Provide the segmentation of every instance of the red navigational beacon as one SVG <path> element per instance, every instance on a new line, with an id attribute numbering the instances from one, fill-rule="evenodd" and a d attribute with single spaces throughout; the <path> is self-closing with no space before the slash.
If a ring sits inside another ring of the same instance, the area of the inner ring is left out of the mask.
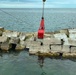
<path id="1" fill-rule="evenodd" d="M 39 29 L 38 30 L 38 39 L 43 39 L 44 37 L 45 28 L 44 25 L 44 18 L 42 16 L 42 18 Z"/>

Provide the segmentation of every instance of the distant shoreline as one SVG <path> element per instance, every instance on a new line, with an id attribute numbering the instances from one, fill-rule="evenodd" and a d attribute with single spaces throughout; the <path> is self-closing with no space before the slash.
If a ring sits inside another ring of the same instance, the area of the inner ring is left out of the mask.
<path id="1" fill-rule="evenodd" d="M 1 9 L 43 9 L 41 8 L 0 8 Z M 76 8 L 44 8 L 47 9 L 76 9 Z"/>

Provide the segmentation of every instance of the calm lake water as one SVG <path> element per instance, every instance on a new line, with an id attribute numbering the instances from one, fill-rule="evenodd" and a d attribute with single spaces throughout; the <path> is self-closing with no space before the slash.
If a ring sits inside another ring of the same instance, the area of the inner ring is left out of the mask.
<path id="1" fill-rule="evenodd" d="M 76 75 L 76 62 L 74 61 L 72 61 L 68 59 L 67 60 L 55 59 L 45 58 L 44 63 L 42 68 L 41 69 L 40 65 L 38 61 L 38 57 L 36 56 L 29 56 L 28 52 L 24 51 L 23 51 L 18 54 L 13 53 L 11 54 L 3 54 L 3 57 L 0 57 L 0 75 Z M 5 28 L 6 29 L 17 31 L 30 32 L 36 32 L 38 30 L 41 18 L 41 14 L 42 10 L 40 9 L 3 9 L 1 10 L 0 8 L 0 26 Z M 55 31 L 61 29 L 71 28 L 75 28 L 76 26 L 76 9 L 45 9 L 45 25 L 46 31 L 50 32 L 51 31 Z"/>

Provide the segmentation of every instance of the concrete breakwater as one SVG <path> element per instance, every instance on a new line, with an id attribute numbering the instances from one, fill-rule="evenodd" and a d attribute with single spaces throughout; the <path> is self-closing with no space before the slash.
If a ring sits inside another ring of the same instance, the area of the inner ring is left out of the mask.
<path id="1" fill-rule="evenodd" d="M 9 50 L 14 50 L 19 51 L 24 49 L 25 48 L 26 48 L 25 40 L 31 36 L 29 34 L 31 33 L 27 34 L 29 33 L 19 32 L 8 30 L 3 29 L 5 28 L 0 27 L 0 50 L 6 52 L 11 51 Z"/>
<path id="2" fill-rule="evenodd" d="M 42 40 L 37 38 L 37 32 L 25 33 L 27 32 L 19 32 L 3 29 L 5 28 L 0 27 L 0 51 L 9 52 L 11 50 L 13 50 L 20 51 L 25 49 L 26 51 L 28 48 L 29 54 L 40 56 L 51 57 L 56 57 L 61 56 L 59 57 L 69 58 L 71 57 L 76 58 L 76 29 L 64 29 L 59 31 L 53 32 L 45 32 L 44 39 Z"/>
<path id="3" fill-rule="evenodd" d="M 36 35 L 37 36 L 35 33 L 36 40 L 34 41 L 31 39 L 30 41 L 28 40 L 26 48 L 28 45 L 29 49 L 29 54 L 32 54 L 40 56 L 55 57 L 55 58 L 58 57 L 71 58 L 71 57 L 76 58 L 76 29 L 64 29 L 59 31 L 53 32 L 45 32 L 45 35 L 43 40 L 37 39 Z"/>

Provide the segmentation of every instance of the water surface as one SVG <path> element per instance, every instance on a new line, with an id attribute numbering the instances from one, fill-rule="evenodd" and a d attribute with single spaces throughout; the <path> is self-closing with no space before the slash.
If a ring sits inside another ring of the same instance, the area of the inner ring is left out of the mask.
<path id="1" fill-rule="evenodd" d="M 20 52 L 18 55 L 12 54 L 3 54 L 3 57 L 0 57 L 0 75 L 76 75 L 75 73 L 76 71 L 76 62 L 72 61 L 67 59 L 68 60 L 55 59 L 45 58 L 44 63 L 42 69 L 40 66 L 38 62 L 38 57 L 36 56 L 29 56 L 29 54 L 25 51 Z M 4 12 L 0 11 L 0 26 L 5 28 L 6 29 L 17 31 L 30 32 L 36 32 L 38 30 L 41 18 L 41 14 L 42 10 L 40 9 L 1 9 L 4 11 L 6 12 Z M 55 31 L 61 29 L 72 28 L 76 28 L 76 9 L 45 9 L 45 25 L 46 31 L 50 32 L 51 31 Z"/>

